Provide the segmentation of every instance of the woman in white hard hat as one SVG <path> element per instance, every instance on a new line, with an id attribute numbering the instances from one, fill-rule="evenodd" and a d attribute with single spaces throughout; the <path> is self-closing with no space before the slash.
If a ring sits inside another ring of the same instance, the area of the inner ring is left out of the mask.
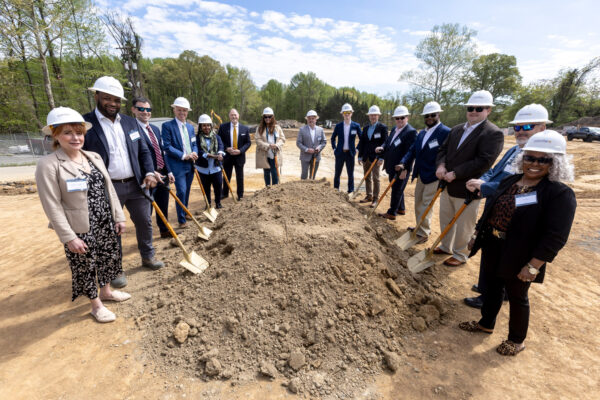
<path id="1" fill-rule="evenodd" d="M 566 140 L 555 131 L 547 130 L 532 136 L 514 162 L 516 174 L 503 180 L 496 191 L 488 200 L 469 246 L 472 257 L 481 247 L 482 251 L 481 261 L 487 277 L 487 290 L 484 297 L 480 320 L 459 323 L 461 329 L 473 332 L 492 333 L 506 291 L 510 305 L 508 338 L 496 350 L 503 355 L 515 355 L 524 349 L 529 320 L 529 305 L 528 292 L 531 282 L 542 283 L 547 263 L 551 262 L 567 241 L 576 209 L 575 195 L 570 188 L 560 181 L 573 181 L 574 168 L 566 153 Z"/>
<path id="2" fill-rule="evenodd" d="M 255 136 L 256 138 L 256 168 L 263 168 L 264 174 L 265 185 L 278 184 L 279 182 L 277 169 L 282 167 L 282 151 L 285 141 L 285 137 L 282 129 L 276 122 L 273 111 L 270 107 L 266 107 L 263 111 L 262 118 L 257 128 Z"/>
<path id="3" fill-rule="evenodd" d="M 44 210 L 50 222 L 50 227 L 54 229 L 63 244 L 72 273 L 72 301 L 80 295 L 85 295 L 90 299 L 92 307 L 91 313 L 98 322 L 112 322 L 117 317 L 103 305 L 102 301 L 124 301 L 132 297 L 127 293 L 110 289 L 110 282 L 122 273 L 121 255 L 117 236 L 125 231 L 125 217 L 108 173 L 100 156 L 96 153 L 82 150 L 86 131 L 92 126 L 77 112 L 67 107 L 59 107 L 48 113 L 47 124 L 42 131 L 53 138 L 53 146 L 56 151 L 40 159 L 37 165 L 35 175 L 39 196 Z"/>
<path id="4" fill-rule="evenodd" d="M 221 139 L 213 128 L 213 124 L 211 118 L 206 114 L 202 114 L 199 118 L 198 122 L 199 126 L 197 138 L 198 151 L 198 157 L 196 161 L 196 167 L 200 175 L 201 181 L 207 197 L 208 203 L 211 204 L 211 193 L 210 189 L 212 185 L 214 191 L 216 207 L 218 209 L 222 208 L 221 202 L 222 178 L 222 171 L 221 164 L 225 153 L 223 144 Z"/>

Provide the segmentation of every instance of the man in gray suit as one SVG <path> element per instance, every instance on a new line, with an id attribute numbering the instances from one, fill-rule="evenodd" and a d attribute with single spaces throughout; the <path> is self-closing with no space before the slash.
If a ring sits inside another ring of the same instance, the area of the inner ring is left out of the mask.
<path id="1" fill-rule="evenodd" d="M 300 128 L 296 142 L 297 147 L 301 150 L 300 155 L 301 165 L 302 169 L 301 174 L 301 179 L 304 180 L 309 176 L 309 170 L 311 177 L 315 177 L 321 157 L 320 152 L 326 147 L 326 140 L 323 129 L 315 125 L 318 118 L 317 113 L 313 110 L 309 110 L 306 115 L 307 125 Z"/>

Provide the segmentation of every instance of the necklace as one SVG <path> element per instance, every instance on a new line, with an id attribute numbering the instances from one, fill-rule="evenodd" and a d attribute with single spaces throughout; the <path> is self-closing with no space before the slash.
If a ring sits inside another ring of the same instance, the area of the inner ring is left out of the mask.
<path id="1" fill-rule="evenodd" d="M 71 161 L 78 165 L 80 170 L 87 172 L 89 171 L 89 166 L 85 164 L 86 159 L 80 152 L 80 157 L 81 161 L 79 161 L 71 159 Z"/>

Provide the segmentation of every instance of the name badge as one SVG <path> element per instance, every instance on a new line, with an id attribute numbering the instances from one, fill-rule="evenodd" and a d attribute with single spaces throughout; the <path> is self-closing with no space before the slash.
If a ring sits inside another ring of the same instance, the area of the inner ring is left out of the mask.
<path id="1" fill-rule="evenodd" d="M 537 204 L 537 193 L 535 192 L 529 192 L 531 193 L 527 193 L 516 195 L 515 196 L 515 206 L 517 207 L 529 205 L 533 204 Z"/>
<path id="2" fill-rule="evenodd" d="M 357 131 L 355 130 L 351 130 L 350 134 L 352 135 L 356 135 L 357 133 Z"/>
<path id="3" fill-rule="evenodd" d="M 196 137 L 195 136 L 190 139 L 191 143 L 197 142 L 196 141 Z"/>
<path id="4" fill-rule="evenodd" d="M 433 139 L 435 140 L 430 141 L 428 145 L 430 149 L 432 149 L 439 146 L 437 139 Z"/>
<path id="5" fill-rule="evenodd" d="M 139 140 L 140 136 L 139 132 L 137 131 L 133 131 L 129 133 L 130 139 L 133 141 Z"/>
<path id="6" fill-rule="evenodd" d="M 400 145 L 401 143 L 401 139 L 399 138 L 395 140 L 394 143 L 394 144 L 396 147 Z"/>
<path id="7" fill-rule="evenodd" d="M 66 181 L 66 185 L 67 189 L 68 192 L 87 191 L 88 187 L 87 182 L 87 180 L 82 178 L 77 178 L 75 179 L 71 179 Z"/>
<path id="8" fill-rule="evenodd" d="M 375 133 L 377 134 L 374 134 L 373 138 L 377 139 L 381 138 L 381 134 L 379 133 Z"/>
<path id="9" fill-rule="evenodd" d="M 511 163 L 508 163 L 504 168 L 504 172 L 506 172 L 510 174 L 514 174 L 514 169 Z"/>

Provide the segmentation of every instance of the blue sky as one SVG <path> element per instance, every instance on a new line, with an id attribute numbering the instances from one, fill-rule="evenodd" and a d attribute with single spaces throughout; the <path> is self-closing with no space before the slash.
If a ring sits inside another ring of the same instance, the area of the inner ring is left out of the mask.
<path id="1" fill-rule="evenodd" d="M 185 49 L 208 55 L 224 63 L 248 69 L 258 87 L 273 78 L 285 83 L 297 72 L 313 71 L 323 80 L 335 86 L 352 86 L 382 95 L 406 91 L 408 85 L 398 81 L 399 73 L 419 66 L 413 53 L 416 45 L 436 24 L 457 23 L 477 30 L 476 43 L 481 54 L 499 52 L 516 56 L 518 65 L 525 82 L 554 77 L 561 68 L 582 66 L 600 53 L 600 1 L 582 0 L 512 1 L 386 1 L 319 1 L 311 0 L 287 2 L 270 0 L 250 1 L 150 0 L 97 0 L 96 4 L 101 10 L 114 7 L 133 16 L 137 30 L 145 40 L 143 54 L 147 57 L 175 57 Z"/>

